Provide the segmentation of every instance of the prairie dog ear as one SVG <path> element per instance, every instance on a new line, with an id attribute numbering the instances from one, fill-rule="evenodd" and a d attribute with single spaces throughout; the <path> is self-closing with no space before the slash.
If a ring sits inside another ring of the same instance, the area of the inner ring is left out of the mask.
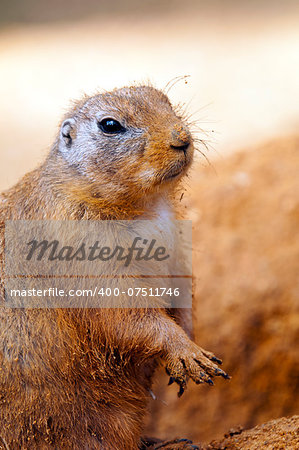
<path id="1" fill-rule="evenodd" d="M 72 145 L 72 142 L 75 137 L 75 120 L 72 118 L 71 118 L 64 120 L 64 121 L 61 126 L 61 130 L 60 134 L 61 138 L 66 146 L 69 147 Z"/>

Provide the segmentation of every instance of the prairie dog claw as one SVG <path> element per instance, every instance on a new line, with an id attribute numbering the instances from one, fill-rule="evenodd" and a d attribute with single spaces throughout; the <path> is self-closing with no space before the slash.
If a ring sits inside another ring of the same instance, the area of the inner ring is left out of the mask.
<path id="1" fill-rule="evenodd" d="M 190 345 L 186 347 L 177 355 L 178 351 L 173 354 L 169 353 L 166 359 L 166 372 L 170 377 L 168 385 L 175 383 L 179 384 L 179 389 L 178 396 L 180 397 L 185 391 L 187 384 L 187 378 L 189 377 L 197 384 L 206 383 L 210 385 L 214 385 L 213 378 L 219 376 L 223 377 L 225 379 L 230 379 L 229 375 L 215 364 L 216 362 L 220 365 L 221 361 L 211 353 L 197 346 L 191 341 Z"/>

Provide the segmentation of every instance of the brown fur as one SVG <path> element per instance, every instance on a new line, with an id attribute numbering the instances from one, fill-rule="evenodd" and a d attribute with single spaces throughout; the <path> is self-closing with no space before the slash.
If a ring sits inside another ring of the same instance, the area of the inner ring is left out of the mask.
<path id="1" fill-rule="evenodd" d="M 10 309 L 2 307 L 0 311 L 1 329 L 0 364 L 1 403 L 0 418 L 0 438 L 10 448 L 136 449 L 142 444 L 140 439 L 153 374 L 158 361 L 163 360 L 171 377 L 184 389 L 187 375 L 197 382 L 209 381 L 213 375 L 226 375 L 211 362 L 216 360 L 213 355 L 197 347 L 188 337 L 188 311 L 168 311 L 164 309 Z M 28 174 L 15 186 L 3 194 L 0 207 L 1 275 L 3 280 L 3 246 L 5 219 L 55 219 L 66 220 L 115 219 L 154 218 L 157 214 L 157 206 L 162 200 L 167 210 L 172 211 L 178 183 L 191 164 L 193 152 L 192 139 L 186 126 L 173 110 L 167 96 L 151 87 L 130 87 L 83 99 L 75 105 L 62 123 L 61 130 L 70 118 L 71 124 L 68 146 L 61 131 L 46 161 L 39 168 Z M 124 124 L 129 131 L 125 135 L 105 136 L 97 128 L 97 114 L 103 110 L 106 117 L 112 117 Z M 174 148 L 187 143 L 191 144 L 185 152 Z M 168 177 L 179 170 L 181 174 L 173 178 Z"/>

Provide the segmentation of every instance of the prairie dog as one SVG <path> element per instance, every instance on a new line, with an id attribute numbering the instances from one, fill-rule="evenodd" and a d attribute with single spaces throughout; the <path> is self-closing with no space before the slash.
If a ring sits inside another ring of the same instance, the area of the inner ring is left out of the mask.
<path id="1" fill-rule="evenodd" d="M 228 376 L 214 364 L 220 362 L 213 354 L 202 349 L 190 340 L 188 312 L 181 310 L 170 311 L 162 308 L 145 309 L 12 309 L 1 307 L 0 386 L 0 437 L 9 448 L 136 449 L 141 448 L 143 419 L 146 411 L 153 374 L 158 360 L 164 363 L 171 382 L 177 382 L 181 393 L 185 390 L 188 376 L 198 383 L 205 382 L 212 384 L 212 376 Z M 3 280 L 3 247 L 5 220 L 10 219 L 93 220 L 142 218 L 155 220 L 167 228 L 168 224 L 175 216 L 174 205 L 179 183 L 193 161 L 193 143 L 191 133 L 181 117 L 177 115 L 167 97 L 160 91 L 148 86 L 128 87 L 81 99 L 64 117 L 56 140 L 45 162 L 2 195 L 0 207 L 1 275 Z M 5 295 L 2 288 L 2 304 Z"/>

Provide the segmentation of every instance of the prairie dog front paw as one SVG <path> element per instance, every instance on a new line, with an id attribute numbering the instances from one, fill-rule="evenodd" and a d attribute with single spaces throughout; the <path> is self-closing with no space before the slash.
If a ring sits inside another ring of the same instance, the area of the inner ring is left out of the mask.
<path id="1" fill-rule="evenodd" d="M 193 342 L 189 341 L 187 345 L 177 348 L 173 351 L 168 352 L 166 359 L 166 372 L 170 377 L 169 384 L 176 382 L 180 388 L 178 394 L 179 398 L 182 395 L 186 387 L 188 378 L 189 377 L 197 384 L 203 383 L 205 382 L 210 385 L 214 385 L 212 378 L 216 376 L 221 376 L 226 379 L 230 378 L 228 374 L 227 374 L 214 363 L 220 364 L 223 362 L 212 353 L 207 351 L 199 347 Z"/>

